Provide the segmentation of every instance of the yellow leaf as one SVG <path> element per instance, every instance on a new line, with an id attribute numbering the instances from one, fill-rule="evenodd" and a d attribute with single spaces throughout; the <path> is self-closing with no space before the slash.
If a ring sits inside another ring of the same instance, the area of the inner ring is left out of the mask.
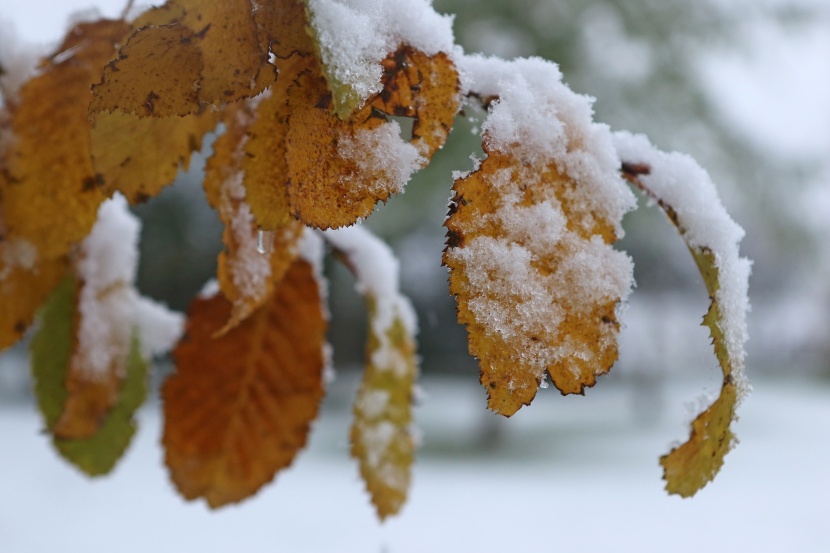
<path id="1" fill-rule="evenodd" d="M 278 58 L 287 58 L 295 53 L 309 55 L 314 52 L 314 47 L 308 32 L 305 6 L 303 0 L 273 0 L 259 3 L 253 15 L 259 32 L 260 46 L 266 52 L 270 45 L 270 51 Z"/>
<path id="2" fill-rule="evenodd" d="M 540 167 L 526 164 L 499 151 L 488 151 L 486 138 L 484 147 L 488 155 L 477 170 L 453 183 L 455 193 L 447 221 L 448 239 L 443 261 L 450 270 L 450 291 L 456 296 L 459 321 L 468 327 L 470 353 L 480 359 L 480 381 L 488 392 L 488 408 L 508 417 L 532 401 L 546 372 L 562 394 L 581 393 L 609 370 L 617 357 L 618 322 L 615 310 L 629 286 L 617 275 L 630 273 L 630 260 L 609 246 L 615 239 L 613 222 L 587 212 L 568 191 L 583 184 L 558 171 L 555 163 Z M 591 267 L 590 274 L 583 274 L 585 264 Z M 600 288 L 592 288 L 595 282 L 603 283 Z"/>
<path id="3" fill-rule="evenodd" d="M 6 155 L 9 184 L 3 188 L 2 216 L 8 236 L 27 240 L 35 247 L 39 259 L 50 259 L 62 256 L 88 233 L 94 223 L 98 206 L 105 197 L 100 188 L 100 180 L 93 170 L 90 158 L 87 108 L 90 98 L 89 86 L 98 79 L 102 68 L 115 52 L 115 46 L 127 32 L 129 26 L 125 22 L 103 20 L 93 23 L 80 23 L 72 29 L 57 52 L 41 64 L 40 73 L 21 86 L 19 103 L 11 108 L 11 122 L 14 139 Z"/>
<path id="4" fill-rule="evenodd" d="M 243 103 L 228 109 L 225 120 L 226 132 L 214 141 L 214 155 L 207 161 L 204 185 L 209 202 L 217 211 L 225 227 L 223 234 L 224 249 L 219 256 L 217 274 L 221 290 L 226 298 L 233 303 L 231 318 L 221 332 L 225 332 L 238 324 L 268 300 L 274 289 L 298 253 L 298 242 L 304 227 L 297 221 L 290 219 L 274 230 L 266 232 L 257 229 L 251 209 L 246 199 L 246 190 L 243 184 L 251 180 L 243 168 L 249 159 L 244 149 L 248 131 L 254 116 L 251 106 Z"/>
<path id="5" fill-rule="evenodd" d="M 246 197 L 259 228 L 266 230 L 273 230 L 285 225 L 294 220 L 290 212 L 288 196 L 288 168 L 286 158 L 286 143 L 287 123 L 289 112 L 287 91 L 299 71 L 303 69 L 308 63 L 303 56 L 293 55 L 286 59 L 278 59 L 279 78 L 257 105 L 253 119 L 247 127 L 247 137 L 244 143 L 245 154 L 241 161 L 241 168 L 244 173 L 244 185 L 246 189 Z"/>
<path id="6" fill-rule="evenodd" d="M 716 223 L 723 238 L 732 233 L 736 243 L 728 245 L 728 238 L 717 244 L 706 244 L 700 232 L 702 210 L 695 195 L 673 195 L 673 188 L 681 186 L 714 187 L 708 175 L 690 158 L 660 152 L 647 143 L 648 148 L 639 152 L 645 159 L 623 159 L 622 175 L 649 196 L 663 209 L 680 234 L 689 249 L 701 275 L 710 298 L 710 307 L 702 322 L 709 328 L 715 354 L 723 373 L 722 389 L 716 401 L 692 422 L 689 439 L 660 458 L 667 492 L 687 497 L 693 496 L 715 477 L 723 464 L 725 456 L 737 441 L 730 428 L 739 402 L 749 389 L 743 374 L 743 342 L 745 338 L 745 310 L 749 308 L 746 290 L 750 264 L 748 260 L 739 257 L 738 244 L 742 232 L 723 209 L 716 197 L 709 196 L 705 223 L 708 227 Z M 622 141 L 640 140 L 632 137 L 619 136 Z M 684 182 L 676 175 L 684 175 L 688 182 Z M 668 169 L 670 177 L 661 175 Z M 697 232 L 689 232 L 689 228 L 696 228 Z"/>
<path id="7" fill-rule="evenodd" d="M 99 83 L 93 87 L 94 99 L 90 105 L 90 113 L 117 110 L 142 116 L 166 116 L 198 113 L 204 104 L 219 105 L 255 96 L 272 84 L 275 78 L 274 67 L 268 62 L 268 51 L 260 37 L 250 0 L 229 0 L 221 2 L 206 2 L 199 0 L 179 0 L 171 10 L 175 13 L 180 8 L 184 15 L 168 25 L 147 25 L 136 30 L 120 50 L 118 58 L 108 65 Z"/>
<path id="8" fill-rule="evenodd" d="M 384 187 L 386 175 L 382 172 L 365 172 L 356 159 L 341 157 L 339 150 L 340 140 L 350 140 L 360 130 L 370 131 L 384 124 L 386 119 L 377 114 L 368 105 L 346 121 L 341 120 L 334 114 L 330 91 L 317 63 L 310 59 L 308 69 L 300 73 L 288 92 L 289 121 L 286 156 L 290 179 L 288 190 L 289 202 L 294 215 L 306 224 L 325 229 L 351 225 L 359 219 L 369 215 L 378 201 L 385 201 L 392 191 Z"/>
<path id="9" fill-rule="evenodd" d="M 201 150 L 204 135 L 214 129 L 218 120 L 218 112 L 207 111 L 182 117 L 174 116 L 169 117 L 145 118 L 119 111 L 98 113 L 94 115 L 91 137 L 91 148 L 96 174 L 100 176 L 104 191 L 109 195 L 119 190 L 132 203 L 141 202 L 157 194 L 165 186 L 173 182 L 179 169 L 187 169 L 192 152 Z"/>
<path id="10" fill-rule="evenodd" d="M 185 336 L 173 353 L 178 371 L 165 382 L 162 390 L 165 418 L 163 442 L 172 479 L 186 499 L 204 497 L 210 506 L 217 507 L 247 498 L 272 479 L 277 471 L 289 465 L 299 449 L 305 445 L 310 422 L 315 418 L 323 393 L 322 381 L 326 320 L 321 310 L 320 293 L 312 268 L 306 261 L 298 260 L 289 269 L 271 301 L 234 329 L 218 338 L 213 337 L 230 316 L 231 304 L 220 295 L 207 299 L 196 299 L 191 307 Z"/>
<path id="11" fill-rule="evenodd" d="M 417 369 L 416 352 L 414 338 L 399 318 L 394 319 L 390 327 L 384 329 L 385 336 L 378 336 L 372 321 L 376 315 L 373 299 L 369 298 L 370 310 L 369 340 L 367 344 L 367 364 L 354 406 L 354 420 L 351 430 L 351 453 L 360 462 L 360 471 L 380 518 L 384 519 L 399 512 L 406 499 L 411 477 L 411 468 L 414 458 L 415 443 L 411 432 L 412 418 L 412 400 Z"/>

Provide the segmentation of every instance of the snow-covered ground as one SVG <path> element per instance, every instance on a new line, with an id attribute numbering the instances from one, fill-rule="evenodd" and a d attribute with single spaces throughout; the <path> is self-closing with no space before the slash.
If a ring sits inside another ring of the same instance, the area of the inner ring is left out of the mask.
<path id="1" fill-rule="evenodd" d="M 483 392 L 475 381 L 428 380 L 420 417 L 425 443 L 418 457 L 410 500 L 401 515 L 383 525 L 377 522 L 358 478 L 356 464 L 347 457 L 348 396 L 356 385 L 351 379 L 335 380 L 309 447 L 290 468 L 249 502 L 212 513 L 201 503 L 187 503 L 174 492 L 161 462 L 159 405 L 143 410 L 138 438 L 112 476 L 91 482 L 54 455 L 32 407 L 0 405 L 0 552 L 13 553 L 68 551 L 136 553 L 189 552 L 413 552 L 670 551 L 825 552 L 830 550 L 830 470 L 830 382 L 760 380 L 742 408 L 737 430 L 741 443 L 728 457 L 719 478 L 691 500 L 667 496 L 663 491 L 656 458 L 686 431 L 681 422 L 689 417 L 687 403 L 700 393 L 700 383 L 685 382 L 652 388 L 648 395 L 632 395 L 629 381 L 610 379 L 584 397 L 561 398 L 553 389 L 544 390 L 535 404 L 508 421 L 484 412 Z M 662 398 L 662 416 L 631 408 L 656 397 Z"/>

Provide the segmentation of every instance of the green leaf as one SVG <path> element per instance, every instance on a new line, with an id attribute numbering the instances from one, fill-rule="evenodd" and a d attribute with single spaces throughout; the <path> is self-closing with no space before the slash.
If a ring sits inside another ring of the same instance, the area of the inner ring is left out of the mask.
<path id="1" fill-rule="evenodd" d="M 68 397 L 66 386 L 67 373 L 72 355 L 76 297 L 76 282 L 74 276 L 68 275 L 55 289 L 40 313 L 40 329 L 31 342 L 31 366 L 35 384 L 36 399 L 47 428 L 52 428 L 60 418 Z M 98 476 L 110 472 L 127 448 L 137 428 L 133 420 L 134 413 L 145 400 L 147 393 L 147 363 L 141 356 L 138 337 L 134 337 L 126 363 L 124 380 L 117 402 L 98 431 L 93 436 L 83 439 L 65 439 L 53 437 L 53 445 L 65 459 L 90 476 Z"/>
<path id="2" fill-rule="evenodd" d="M 135 412 L 145 401 L 147 394 L 147 386 L 148 364 L 141 356 L 138 337 L 134 337 L 126 365 L 126 377 L 121 390 L 118 401 L 98 432 L 90 438 L 77 440 L 53 438 L 54 445 L 63 457 L 90 476 L 99 476 L 109 473 L 126 450 L 137 428 L 133 417 Z"/>
<path id="3" fill-rule="evenodd" d="M 57 285 L 40 312 L 40 328 L 32 340 L 30 347 L 31 357 L 31 369 L 35 385 L 35 397 L 39 408 L 44 418 L 47 428 L 54 427 L 61 415 L 68 396 L 65 384 L 66 376 L 72 351 L 72 344 L 76 282 L 74 276 L 70 274 Z"/>

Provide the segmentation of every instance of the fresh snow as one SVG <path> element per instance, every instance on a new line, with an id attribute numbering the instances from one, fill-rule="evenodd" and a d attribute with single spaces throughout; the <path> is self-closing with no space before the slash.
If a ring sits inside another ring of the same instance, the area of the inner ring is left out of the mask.
<path id="1" fill-rule="evenodd" d="M 4 553 L 44 553 L 60 550 L 131 553 L 167 552 L 289 551 L 293 553 L 343 553 L 504 552 L 540 553 L 553 551 L 659 553 L 692 553 L 724 551 L 826 553 L 830 537 L 825 518 L 830 509 L 830 446 L 824 437 L 830 435 L 830 387 L 811 381 L 758 379 L 736 427 L 742 445 L 728 455 L 720 475 L 694 498 L 685 500 L 665 494 L 656 457 L 668 450 L 669 441 L 684 434 L 685 402 L 696 394 L 702 383 L 674 380 L 654 391 L 667 408 L 662 415 L 651 413 L 645 426 L 632 415 L 637 400 L 624 379 L 613 379 L 582 397 L 563 397 L 551 390 L 542 392 L 533 405 L 507 421 L 484 410 L 484 393 L 474 378 L 465 380 L 425 379 L 428 394 L 416 415 L 424 433 L 424 446 L 416 460 L 410 496 L 400 515 L 379 524 L 349 452 L 350 401 L 359 382 L 344 375 L 333 385 L 312 432 L 308 449 L 287 469 L 249 501 L 212 512 L 201 502 L 187 502 L 177 495 L 162 464 L 160 404 L 153 403 L 140 412 L 137 438 L 111 476 L 90 481 L 54 453 L 33 405 L 0 404 L 0 434 L 10 447 L 0 447 L 0 539 Z M 488 424 L 496 429 L 494 441 L 484 441 Z"/>
<path id="2" fill-rule="evenodd" d="M 452 28 L 452 17 L 438 14 L 432 7 L 431 0 L 307 0 L 310 23 L 319 42 L 322 61 L 335 79 L 350 86 L 364 101 L 381 90 L 382 60 L 402 44 L 408 44 L 430 56 L 441 51 L 450 53 L 455 49 Z"/>
<path id="3" fill-rule="evenodd" d="M 675 152 L 665 153 L 656 149 L 645 136 L 618 131 L 613 137 L 621 159 L 634 164 L 648 164 L 650 173 L 639 177 L 652 195 L 668 204 L 676 213 L 686 242 L 693 248 L 707 248 L 712 251 L 719 276 L 719 288 L 716 295 L 723 322 L 720 326 L 724 334 L 728 354 L 733 363 L 733 376 L 740 399 L 748 392 L 749 386 L 744 373 L 745 353 L 744 346 L 747 340 L 746 316 L 750 308 L 748 296 L 748 282 L 752 263 L 739 255 L 739 244 L 744 235 L 743 229 L 729 216 L 719 198 L 715 186 L 708 173 L 688 155 Z"/>
<path id="4" fill-rule="evenodd" d="M 183 315 L 170 311 L 156 302 L 140 296 L 133 284 L 137 270 L 140 221 L 129 211 L 125 197 L 119 194 L 100 205 L 97 221 L 89 235 L 80 245 L 78 261 L 75 266 L 76 274 L 82 285 L 78 302 L 79 317 L 78 342 L 74 364 L 91 375 L 106 375 L 113 365 L 122 367 L 129 351 L 134 333 L 138 333 L 143 356 L 147 358 L 167 351 L 179 340 L 183 325 Z"/>

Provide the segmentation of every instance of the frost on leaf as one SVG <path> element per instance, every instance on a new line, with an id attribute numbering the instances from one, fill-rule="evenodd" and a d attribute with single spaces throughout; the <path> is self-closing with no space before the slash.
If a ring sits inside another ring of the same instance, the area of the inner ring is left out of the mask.
<path id="1" fill-rule="evenodd" d="M 91 150 L 95 171 L 107 195 L 119 191 L 133 203 L 141 202 L 159 193 L 164 186 L 172 183 L 179 169 L 187 169 L 192 153 L 201 150 L 204 135 L 215 128 L 219 114 L 206 110 L 202 112 L 182 117 L 176 116 L 151 118 L 143 117 L 118 111 L 97 113 L 93 117 L 91 135 Z"/>
<path id="2" fill-rule="evenodd" d="M 320 292 L 312 266 L 299 258 L 287 272 L 270 300 L 239 325 L 219 337 L 213 338 L 230 317 L 232 306 L 221 294 L 205 299 L 197 298 L 191 306 L 185 336 L 174 352 L 177 372 L 165 382 L 162 391 L 165 416 L 163 443 L 172 479 L 186 499 L 204 497 L 212 508 L 246 499 L 272 479 L 277 471 L 289 465 L 305 443 L 311 420 L 315 420 L 323 392 L 322 377 L 326 324 L 326 319 L 321 309 Z"/>
<path id="3" fill-rule="evenodd" d="M 366 348 L 367 364 L 354 405 L 354 420 L 351 430 L 351 453 L 359 461 L 361 473 L 380 519 L 398 513 L 407 497 L 416 444 L 412 432 L 412 404 L 418 369 L 415 340 L 416 324 L 414 311 L 409 302 L 399 291 L 398 262 L 385 244 L 360 226 L 325 232 L 325 237 L 334 248 L 336 253 L 353 272 L 357 280 L 356 289 L 365 297 L 369 313 L 368 339 Z"/>
<path id="4" fill-rule="evenodd" d="M 218 105 L 257 95 L 274 82 L 274 68 L 268 61 L 268 52 L 261 43 L 250 0 L 232 0 L 220 2 L 207 2 L 200 0 L 179 0 L 171 3 L 181 9 L 183 16 L 172 23 L 163 25 L 149 25 L 136 29 L 120 50 L 117 58 L 108 64 L 99 83 L 93 88 L 94 98 L 90 106 L 90 113 L 116 110 L 143 116 L 166 116 L 198 113 L 204 104 Z"/>
<path id="5" fill-rule="evenodd" d="M 147 395 L 147 364 L 141 354 L 137 339 L 133 338 L 127 356 L 124 361 L 123 374 L 117 384 L 116 396 L 106 412 L 79 412 L 80 403 L 71 397 L 79 392 L 69 382 L 69 369 L 77 342 L 75 337 L 77 314 L 77 286 L 74 277 L 66 277 L 55 289 L 41 312 L 41 325 L 31 344 L 32 371 L 35 383 L 35 395 L 47 427 L 53 434 L 53 444 L 63 457 L 84 472 L 92 476 L 107 474 L 124 453 L 136 429 L 133 416 Z M 74 400 L 76 406 L 75 417 L 95 416 L 94 431 L 83 431 L 67 437 L 61 437 L 53 430 L 57 427 L 69 425 L 73 430 L 89 425 L 83 422 L 67 423 L 67 408 Z"/>
<path id="6" fill-rule="evenodd" d="M 6 237 L 26 240 L 35 248 L 39 264 L 65 255 L 73 244 L 83 239 L 93 225 L 98 207 L 104 198 L 90 160 L 87 108 L 90 100 L 89 86 L 99 78 L 101 69 L 114 54 L 116 44 L 129 29 L 124 22 L 103 20 L 93 23 L 82 23 L 75 26 L 55 53 L 41 63 L 39 74 L 25 83 L 19 93 L 19 103 L 10 107 L 13 139 L 4 155 L 8 180 L 2 191 L 2 219 L 6 228 Z"/>
<path id="7" fill-rule="evenodd" d="M 654 148 L 644 136 L 616 132 L 615 139 L 625 177 L 661 206 L 679 232 L 694 258 L 710 297 L 710 307 L 702 323 L 710 329 L 714 350 L 723 373 L 723 383 L 719 398 L 693 421 L 689 440 L 660 458 L 667 490 L 685 497 L 692 496 L 714 478 L 721 467 L 725 456 L 737 441 L 730 428 L 740 402 L 750 389 L 744 373 L 746 330 L 746 314 L 749 309 L 747 293 L 751 262 L 739 256 L 739 244 L 744 232 L 729 216 L 720 201 L 709 175 L 689 157 L 678 153 L 666 154 Z"/>
<path id="8" fill-rule="evenodd" d="M 609 370 L 616 359 L 618 330 L 617 308 L 626 297 L 632 284 L 631 259 L 609 246 L 618 235 L 621 217 L 634 201 L 614 169 L 617 164 L 606 128 L 591 123 L 589 102 L 564 88 L 554 67 L 532 59 L 515 64 L 485 68 L 487 73 L 504 70 L 510 79 L 501 80 L 500 101 L 493 106 L 485 125 L 484 147 L 487 157 L 475 171 L 456 179 L 447 222 L 448 236 L 443 262 L 450 270 L 450 292 L 456 296 L 459 320 L 468 327 L 470 352 L 480 360 L 480 381 L 489 394 L 488 407 L 508 417 L 533 400 L 546 371 L 562 394 L 581 393 Z"/>
<path id="9" fill-rule="evenodd" d="M 209 202 L 217 211 L 224 225 L 223 240 L 225 248 L 219 257 L 217 274 L 220 287 L 224 295 L 233 305 L 231 317 L 222 333 L 238 324 L 267 301 L 298 253 L 298 243 L 303 227 L 297 220 L 290 219 L 275 229 L 267 232 L 258 229 L 250 206 L 247 201 L 245 184 L 253 180 L 243 169 L 250 160 L 245 150 L 249 128 L 255 115 L 251 104 L 241 103 L 227 109 L 225 120 L 226 132 L 215 140 L 213 154 L 206 165 L 204 185 Z"/>

